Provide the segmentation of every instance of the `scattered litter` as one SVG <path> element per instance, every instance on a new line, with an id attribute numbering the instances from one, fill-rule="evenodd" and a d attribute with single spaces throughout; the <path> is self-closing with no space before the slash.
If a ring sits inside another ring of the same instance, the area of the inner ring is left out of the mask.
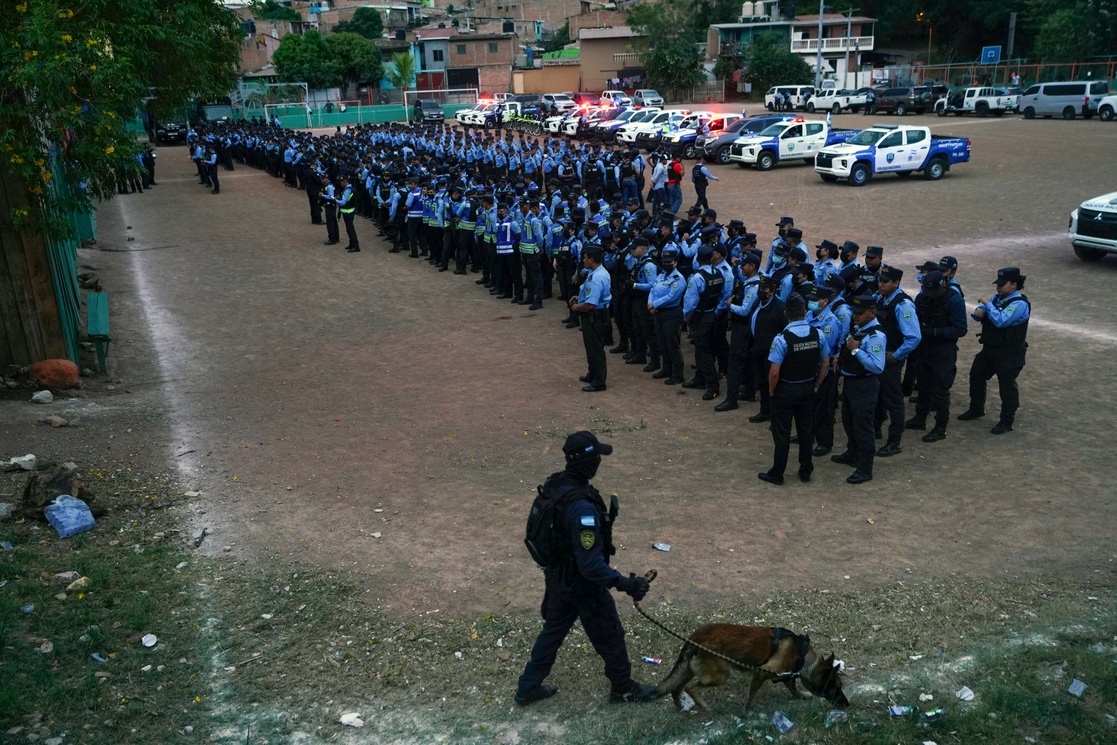
<path id="1" fill-rule="evenodd" d="M 72 582 L 66 587 L 66 592 L 73 592 L 89 588 L 92 583 L 91 578 L 83 576 Z"/>
<path id="2" fill-rule="evenodd" d="M 262 614 L 261 617 L 264 620 L 270 620 L 273 618 L 273 614 Z"/>
<path id="3" fill-rule="evenodd" d="M 158 637 L 154 634 L 149 633 L 142 637 L 141 641 L 144 647 L 150 648 L 155 646 L 158 642 Z"/>
<path id="4" fill-rule="evenodd" d="M 969 702 L 974 700 L 975 696 L 974 692 L 964 685 L 956 694 L 957 698 L 963 701 Z"/>
<path id="5" fill-rule="evenodd" d="M 1067 692 L 1079 698 L 1081 698 L 1087 687 L 1087 685 L 1078 679 L 1074 679 L 1068 688 Z"/>
<path id="6" fill-rule="evenodd" d="M 663 543 L 653 543 L 653 548 L 660 551 L 667 552 L 671 552 L 671 544 Z"/>
<path id="7" fill-rule="evenodd" d="M 936 745 L 938 744 L 934 741 L 922 741 L 921 745 Z"/>
<path id="8" fill-rule="evenodd" d="M 829 728 L 834 725 L 843 724 L 848 721 L 848 713 L 838 710 L 831 710 L 828 714 L 825 721 L 825 727 Z"/>
<path id="9" fill-rule="evenodd" d="M 1087 596 L 1087 600 L 1090 601 L 1097 601 L 1099 597 L 1095 596 Z"/>
<path id="10" fill-rule="evenodd" d="M 921 714 L 921 717 L 927 720 L 936 719 L 943 717 L 946 713 L 945 709 L 939 708 L 935 708 Z"/>
<path id="11" fill-rule="evenodd" d="M 48 390 L 44 390 L 34 393 L 31 399 L 32 402 L 40 404 L 49 404 L 53 402 L 54 398 L 52 393 Z"/>
<path id="12" fill-rule="evenodd" d="M 504 644 L 503 642 L 503 638 L 498 638 L 496 642 L 496 646 L 499 648 L 503 648 Z"/>
<path id="13" fill-rule="evenodd" d="M 791 729 L 795 726 L 782 712 L 776 711 L 773 715 L 771 722 L 782 734 L 786 734 Z"/>
<path id="14" fill-rule="evenodd" d="M 3 464 L 2 471 L 16 471 L 21 470 L 28 471 L 32 471 L 36 470 L 37 462 L 37 457 L 33 454 L 27 454 L 27 455 L 11 458 L 8 462 Z"/>
<path id="15" fill-rule="evenodd" d="M 378 532 L 375 532 L 371 534 L 374 538 L 378 539 L 382 537 L 382 533 Z"/>
<path id="16" fill-rule="evenodd" d="M 91 653 L 91 658 L 100 663 L 107 663 L 109 658 L 100 653 Z"/>
<path id="17" fill-rule="evenodd" d="M 102 681 L 111 677 L 111 673 L 104 671 L 99 671 L 94 673 L 94 677 Z"/>
<path id="18" fill-rule="evenodd" d="M 68 596 L 65 592 L 60 592 L 54 596 L 56 600 L 62 601 L 66 600 Z"/>
<path id="19" fill-rule="evenodd" d="M 912 707 L 908 706 L 904 706 L 889 706 L 888 709 L 890 716 L 895 717 L 899 717 L 904 716 L 912 712 Z"/>
<path id="20" fill-rule="evenodd" d="M 14 504 L 10 503 L 0 503 L 0 522 L 14 516 L 16 508 Z"/>
<path id="21" fill-rule="evenodd" d="M 39 646 L 38 651 L 42 654 L 47 655 L 51 654 L 54 650 L 54 646 L 52 642 L 49 641 L 45 641 Z"/>
<path id="22" fill-rule="evenodd" d="M 647 656 L 642 656 L 642 660 L 646 663 L 656 665 L 662 664 L 662 660 L 659 658 L 655 658 Z"/>
<path id="23" fill-rule="evenodd" d="M 185 492 L 183 496 L 189 498 L 193 498 L 200 497 L 202 493 L 193 490 Z"/>
<path id="24" fill-rule="evenodd" d="M 681 710 L 685 712 L 691 711 L 696 705 L 694 700 L 684 691 L 680 695 Z"/>
<path id="25" fill-rule="evenodd" d="M 187 566 L 187 562 L 183 561 L 176 565 L 175 570 L 180 570 L 186 567 Z"/>
<path id="26" fill-rule="evenodd" d="M 195 547 L 199 547 L 209 533 L 210 531 L 208 527 L 203 527 L 192 532 L 192 540 Z"/>
<path id="27" fill-rule="evenodd" d="M 919 699 L 921 702 L 932 701 L 934 697 L 932 694 L 922 693 L 919 695 Z"/>
<path id="28" fill-rule="evenodd" d="M 457 650 L 454 654 L 455 658 L 462 661 L 463 657 L 462 652 L 458 651 Z"/>
<path id="29" fill-rule="evenodd" d="M 67 538 L 86 531 L 96 526 L 96 522 L 87 504 L 83 501 L 67 494 L 59 496 L 43 510 L 48 521 L 56 530 L 61 538 Z"/>
<path id="30" fill-rule="evenodd" d="M 0 549 L 6 552 L 10 552 L 14 550 L 13 544 L 9 541 L 0 541 Z"/>
<path id="31" fill-rule="evenodd" d="M 341 716 L 340 720 L 340 724 L 356 728 L 364 727 L 364 723 L 360 716 L 356 713 L 348 713 Z"/>
<path id="32" fill-rule="evenodd" d="M 1107 723 L 1111 726 L 1117 726 L 1117 716 L 1110 714 L 1106 714 L 1105 716 Z"/>
<path id="33" fill-rule="evenodd" d="M 149 664 L 147 665 L 146 665 L 141 668 L 141 672 L 142 672 L 146 673 L 151 671 L 153 665 Z"/>
<path id="34" fill-rule="evenodd" d="M 875 524 L 874 519 L 872 518 L 867 518 L 867 523 L 870 524 Z"/>
<path id="35" fill-rule="evenodd" d="M 913 661 L 917 661 L 923 658 L 924 654 L 918 654 L 916 655 L 911 655 L 910 654 L 909 659 Z"/>
<path id="36" fill-rule="evenodd" d="M 49 738 L 44 741 L 44 745 L 63 745 L 64 737 L 60 736 L 59 737 Z"/>
<path id="37" fill-rule="evenodd" d="M 77 580 L 81 577 L 80 573 L 71 570 L 54 574 L 51 580 L 51 583 L 57 585 L 69 585 Z"/>
<path id="38" fill-rule="evenodd" d="M 374 513 L 381 513 L 385 510 L 378 508 L 376 509 L 374 509 Z"/>
<path id="39" fill-rule="evenodd" d="M 34 612 L 35 608 L 35 604 L 28 604 L 20 607 L 21 613 L 28 614 Z"/>

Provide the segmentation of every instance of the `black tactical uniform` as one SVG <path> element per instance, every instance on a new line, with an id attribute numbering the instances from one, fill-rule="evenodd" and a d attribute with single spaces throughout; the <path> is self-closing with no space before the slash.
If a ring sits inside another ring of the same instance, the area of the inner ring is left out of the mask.
<path id="1" fill-rule="evenodd" d="M 615 497 L 607 510 L 600 493 L 588 482 L 596 472 L 601 456 L 611 454 L 612 446 L 600 443 L 591 432 L 583 431 L 569 435 L 563 447 L 567 463 L 566 469 L 549 477 L 542 489 L 556 490 L 567 495 L 558 507 L 554 528 L 558 534 L 560 555 L 555 563 L 544 571 L 546 589 L 541 608 L 544 625 L 532 649 L 531 658 L 520 677 L 515 700 L 522 706 L 552 696 L 558 689 L 543 684 L 555 661 L 559 648 L 576 620 L 580 620 L 595 650 L 605 662 L 605 673 L 611 683 L 611 701 L 650 701 L 655 699 L 655 687 L 633 681 L 621 622 L 609 589 L 618 588 L 640 601 L 648 591 L 648 582 L 631 574 L 627 579 L 608 564 L 615 551 L 612 541 L 612 527 L 617 514 Z"/>

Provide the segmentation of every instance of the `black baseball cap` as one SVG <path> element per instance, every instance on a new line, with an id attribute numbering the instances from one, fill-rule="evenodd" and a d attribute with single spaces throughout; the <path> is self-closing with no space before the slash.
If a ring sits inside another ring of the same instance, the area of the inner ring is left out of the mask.
<path id="1" fill-rule="evenodd" d="M 956 270 L 958 269 L 958 262 L 956 258 L 952 256 L 943 256 L 939 262 L 939 267 Z"/>
<path id="2" fill-rule="evenodd" d="M 997 270 L 997 278 L 993 283 L 999 287 L 1008 282 L 1013 282 L 1019 285 L 1027 278 L 1020 273 L 1020 269 L 1015 267 L 1008 267 Z"/>
<path id="3" fill-rule="evenodd" d="M 871 258 L 882 257 L 884 251 L 883 247 L 870 245 L 866 250 L 866 257 Z"/>
<path id="4" fill-rule="evenodd" d="M 860 312 L 870 310 L 876 310 L 877 306 L 877 302 L 874 295 L 867 294 L 862 294 L 849 299 L 848 304 L 853 312 Z"/>
<path id="5" fill-rule="evenodd" d="M 940 268 L 940 264 L 930 261 L 925 261 L 923 264 L 916 267 L 919 270 L 923 272 L 929 272 L 937 270 Z"/>
<path id="6" fill-rule="evenodd" d="M 922 283 L 922 288 L 932 289 L 940 287 L 945 284 L 944 276 L 940 270 L 936 269 L 924 275 Z"/>
<path id="7" fill-rule="evenodd" d="M 614 447 L 599 441 L 594 433 L 583 430 L 574 433 L 568 436 L 563 446 L 563 451 L 568 461 L 597 455 L 611 455 Z"/>
<path id="8" fill-rule="evenodd" d="M 881 268 L 879 273 L 880 279 L 885 279 L 895 281 L 901 281 L 903 276 L 903 270 L 897 267 L 887 265 L 883 265 Z"/>

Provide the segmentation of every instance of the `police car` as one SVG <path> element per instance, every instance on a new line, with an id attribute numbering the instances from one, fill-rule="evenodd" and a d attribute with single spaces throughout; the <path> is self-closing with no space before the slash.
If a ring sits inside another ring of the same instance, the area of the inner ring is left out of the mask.
<path id="1" fill-rule="evenodd" d="M 1086 200 L 1078 208 L 1071 212 L 1068 227 L 1068 235 L 1077 257 L 1085 261 L 1097 261 L 1103 258 L 1106 254 L 1117 253 L 1117 191 Z"/>

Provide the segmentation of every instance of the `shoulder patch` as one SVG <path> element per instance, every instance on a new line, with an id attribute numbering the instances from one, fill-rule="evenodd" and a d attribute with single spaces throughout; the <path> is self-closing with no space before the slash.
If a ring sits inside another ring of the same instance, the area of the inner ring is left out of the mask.
<path id="1" fill-rule="evenodd" d="M 902 312 L 902 317 L 906 320 L 910 320 L 912 317 L 912 312 L 909 310 Z"/>
<path id="2" fill-rule="evenodd" d="M 882 347 L 878 344 L 874 344 L 873 346 L 872 344 L 871 351 L 874 353 L 879 353 L 882 351 Z"/>
<path id="3" fill-rule="evenodd" d="M 596 527 L 596 520 L 594 515 L 584 515 L 580 517 L 580 525 L 588 527 Z"/>
<path id="4" fill-rule="evenodd" d="M 584 550 L 589 550 L 594 546 L 596 539 L 596 533 L 592 530 L 583 530 L 580 534 L 580 544 Z"/>

